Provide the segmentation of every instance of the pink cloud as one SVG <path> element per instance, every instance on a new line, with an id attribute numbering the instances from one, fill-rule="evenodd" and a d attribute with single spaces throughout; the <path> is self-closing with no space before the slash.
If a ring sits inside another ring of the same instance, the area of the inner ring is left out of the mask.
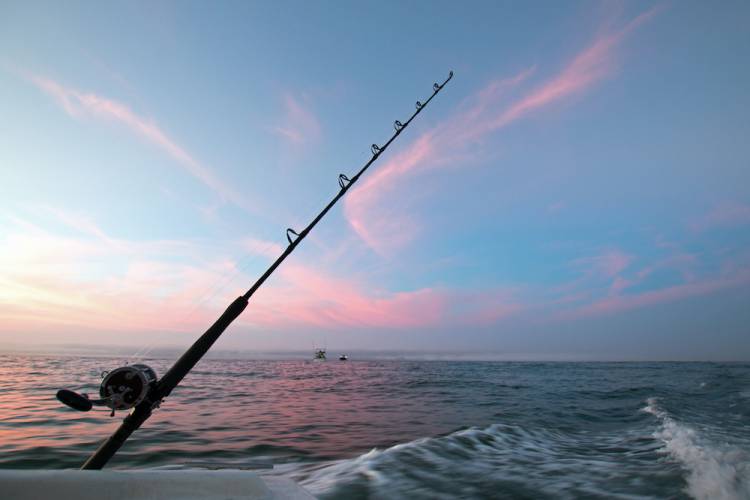
<path id="1" fill-rule="evenodd" d="M 503 113 L 485 124 L 490 131 L 504 126 L 516 120 L 537 109 L 541 108 L 561 99 L 584 90 L 593 84 L 611 74 L 615 66 L 614 50 L 626 35 L 636 28 L 656 15 L 663 7 L 657 6 L 638 16 L 619 31 L 614 33 L 601 35 L 587 48 L 576 56 L 559 74 L 507 108 Z"/>
<path id="2" fill-rule="evenodd" d="M 521 303 L 514 297 L 512 292 L 508 290 L 481 290 L 479 291 L 462 295 L 458 301 L 459 311 L 456 312 L 462 319 L 461 323 L 465 325 L 478 326 L 486 326 L 495 325 L 499 322 L 509 317 L 522 312 L 528 307 Z"/>
<path id="3" fill-rule="evenodd" d="M 698 255 L 687 253 L 676 244 L 664 241 L 662 236 L 655 241 L 655 248 L 670 250 L 670 254 L 656 259 L 639 268 L 634 266 L 635 258 L 616 249 L 595 256 L 574 260 L 574 266 L 583 268 L 583 276 L 556 289 L 555 293 L 561 296 L 548 304 L 572 306 L 560 314 L 553 315 L 552 319 L 573 319 L 615 313 L 677 301 L 694 296 L 707 295 L 735 287 L 750 285 L 750 265 L 746 258 L 729 258 L 720 264 L 720 270 L 713 274 L 705 272 L 699 275 L 701 264 Z M 676 271 L 681 277 L 682 283 L 651 290 L 627 293 L 659 271 L 668 271 L 672 277 Z M 601 283 L 607 284 L 607 288 L 603 289 Z"/>
<path id="4" fill-rule="evenodd" d="M 321 126 L 317 117 L 297 99 L 289 93 L 284 96 L 284 102 L 285 116 L 282 124 L 273 128 L 272 131 L 276 133 L 288 141 L 297 146 L 314 143 L 320 141 L 321 131 Z"/>
<path id="5" fill-rule="evenodd" d="M 291 263 L 278 270 L 283 281 L 260 291 L 257 297 L 253 299 L 254 307 L 244 320 L 249 324 L 269 326 L 297 325 L 302 324 L 324 327 L 368 327 L 391 328 L 417 327 L 437 324 L 441 320 L 446 298 L 442 292 L 428 288 L 414 291 L 389 293 L 384 291 L 374 292 L 368 287 L 351 278 L 337 277 L 310 267 Z"/>
<path id="6" fill-rule="evenodd" d="M 198 319 L 209 320 L 207 303 L 196 311 L 191 310 L 197 297 L 201 297 L 225 276 L 235 270 L 233 262 L 212 255 L 212 250 L 181 241 L 129 241 L 110 237 L 89 218 L 50 208 L 49 213 L 81 234 L 74 236 L 62 236 L 22 221 L 4 234 L 0 249 L 0 332 L 30 332 L 32 336 L 45 331 L 55 332 L 58 326 L 75 326 L 107 332 L 122 331 L 181 331 Z M 181 262 L 200 261 L 198 267 Z"/>
<path id="7" fill-rule="evenodd" d="M 165 152 L 178 162 L 186 171 L 216 193 L 223 199 L 249 211 L 254 211 L 246 199 L 216 177 L 212 170 L 203 165 L 179 145 L 151 120 L 145 118 L 138 115 L 127 106 L 114 100 L 105 98 L 92 93 L 85 93 L 64 86 L 50 79 L 37 76 L 30 76 L 31 80 L 36 86 L 55 99 L 62 108 L 72 117 L 79 119 L 89 117 L 112 120 L 123 124 L 138 135 Z"/>
<path id="8" fill-rule="evenodd" d="M 32 252 L 23 258 L 11 260 L 8 264 L 27 263 L 25 267 L 10 265 L 1 273 L 0 282 L 3 290 L 0 294 L 0 330 L 9 334 L 51 330 L 60 325 L 73 325 L 98 329 L 103 332 L 181 330 L 187 327 L 180 318 L 188 312 L 189 298 L 197 296 L 198 291 L 204 291 L 223 268 L 221 263 L 207 263 L 205 269 L 148 260 L 137 261 L 135 257 L 113 256 L 111 250 L 104 251 L 99 243 L 48 236 L 30 241 L 18 236 L 5 243 L 10 245 L 2 254 L 7 263 L 9 249 L 11 253 L 21 245 Z M 118 274 L 111 273 L 109 262 L 125 262 L 126 270 Z M 42 244 L 55 244 L 61 252 L 32 251 Z"/>
<path id="9" fill-rule="evenodd" d="M 480 294 L 465 291 L 433 288 L 394 292 L 376 289 L 370 284 L 350 276 L 340 277 L 304 265 L 292 264 L 279 269 L 283 282 L 260 291 L 253 301 L 257 307 L 245 320 L 248 324 L 272 326 L 300 324 L 331 328 L 343 327 L 356 328 L 420 328 L 444 326 L 492 324 L 520 310 L 519 306 L 507 291 L 490 291 Z"/>
<path id="10" fill-rule="evenodd" d="M 215 255 L 215 245 L 174 241 L 135 242 L 111 237 L 90 219 L 51 208 L 52 214 L 62 213 L 68 226 L 81 232 L 74 236 L 61 236 L 28 223 L 17 224 L 0 239 L 0 335 L 60 333 L 60 328 L 83 328 L 100 332 L 102 342 L 112 342 L 114 333 L 155 334 L 149 342 L 159 343 L 160 332 L 198 332 L 213 320 L 229 302 L 257 277 L 244 272 L 234 259 Z M 463 291 L 428 287 L 415 290 L 393 291 L 378 289 L 361 276 L 334 273 L 288 261 L 257 294 L 239 323 L 252 328 L 277 329 L 304 326 L 327 328 L 380 328 L 397 329 L 493 323 L 519 310 L 511 295 L 500 290 L 479 294 Z M 240 255 L 247 251 L 272 259 L 283 249 L 278 244 L 248 238 L 226 244 Z"/>
<path id="11" fill-rule="evenodd" d="M 398 187 L 398 182 L 403 175 L 428 159 L 434 157 L 434 148 L 431 134 L 425 134 L 406 150 L 399 154 L 366 177 L 349 194 L 345 201 L 345 214 L 350 225 L 367 245 L 379 253 L 384 254 L 409 242 L 418 232 L 418 223 L 406 213 L 395 214 L 391 211 L 383 211 L 379 217 L 373 214 L 382 198 L 387 192 Z"/>
<path id="12" fill-rule="evenodd" d="M 622 276 L 623 272 L 629 268 L 635 257 L 618 249 L 611 249 L 596 255 L 576 259 L 569 263 L 573 268 L 581 272 L 581 276 L 574 280 L 554 288 L 555 293 L 564 293 L 563 297 L 556 299 L 555 303 L 565 303 L 576 302 L 581 297 L 579 289 L 584 286 L 590 289 L 585 296 L 590 297 L 591 289 L 600 288 L 603 282 L 607 284 L 609 295 L 616 295 L 640 281 L 641 277 L 636 280 Z"/>
<path id="13" fill-rule="evenodd" d="M 679 250 L 673 254 L 650 265 L 640 270 L 636 274 L 637 282 L 640 282 L 657 271 L 663 269 L 672 269 L 678 271 L 686 282 L 690 282 L 695 280 L 695 274 L 694 269 L 698 263 L 696 255 Z"/>
<path id="14" fill-rule="evenodd" d="M 633 286 L 634 282 L 631 280 L 626 279 L 620 276 L 616 276 L 610 288 L 609 293 L 611 295 L 618 295 L 627 288 Z"/>
<path id="15" fill-rule="evenodd" d="M 533 73 L 534 67 L 523 71 L 513 77 L 493 81 L 475 95 L 461 103 L 462 111 L 456 112 L 453 118 L 421 135 L 406 148 L 363 178 L 352 190 L 345 200 L 345 214 L 350 225 L 368 246 L 383 256 L 406 244 L 419 234 L 419 225 L 416 219 L 403 212 L 393 213 L 393 203 L 384 206 L 383 200 L 404 182 L 404 178 L 424 170 L 451 165 L 466 145 L 478 138 L 475 125 L 487 108 L 525 80 Z"/>
<path id="16" fill-rule="evenodd" d="M 617 313 L 639 308 L 652 306 L 664 303 L 672 302 L 691 297 L 711 294 L 723 290 L 743 286 L 750 284 L 750 270 L 746 269 L 732 275 L 709 279 L 699 282 L 688 283 L 631 295 L 617 295 L 608 297 L 576 309 L 563 316 L 571 318 L 578 318 Z"/>
<path id="17" fill-rule="evenodd" d="M 692 221 L 689 226 L 694 232 L 701 232 L 720 227 L 730 227 L 750 224 L 750 206 L 738 203 L 727 202 L 721 204 L 706 214 Z"/>
<path id="18" fill-rule="evenodd" d="M 612 297 L 620 296 L 627 290 L 642 283 L 656 272 L 663 270 L 677 271 L 682 277 L 686 284 L 694 282 L 696 278 L 694 270 L 699 261 L 695 255 L 684 252 L 677 247 L 669 247 L 673 253 L 665 257 L 658 259 L 640 268 L 634 268 L 633 263 L 637 261 L 636 257 L 617 249 L 609 250 L 598 255 L 576 259 L 571 262 L 572 266 L 583 270 L 581 277 L 555 290 L 565 294 L 559 303 L 576 302 L 580 300 L 568 300 L 564 297 L 571 294 L 581 298 L 577 290 L 584 286 L 589 288 L 588 296 L 583 299 L 590 299 L 593 291 L 603 283 L 607 283 L 607 296 Z M 665 248 L 659 239 L 656 243 L 656 248 Z"/>
<path id="19" fill-rule="evenodd" d="M 601 276 L 607 278 L 612 278 L 624 271 L 629 265 L 633 261 L 634 257 L 617 249 L 607 251 L 599 255 L 577 259 L 572 264 L 577 267 L 585 267 L 587 275 Z"/>
<path id="20" fill-rule="evenodd" d="M 579 93 L 611 74 L 616 67 L 615 49 L 631 31 L 655 15 L 662 7 L 656 7 L 640 15 L 617 32 L 602 34 L 580 53 L 559 73 L 513 102 L 505 103 L 507 94 L 528 80 L 537 68 L 531 67 L 510 78 L 493 81 L 462 104 L 458 111 L 441 125 L 423 134 L 401 153 L 380 167 L 353 190 L 346 202 L 345 214 L 355 232 L 373 249 L 382 254 L 391 252 L 409 241 L 418 231 L 418 224 L 415 218 L 389 209 L 390 204 L 384 199 L 408 176 L 425 169 L 462 164 L 457 159 L 464 155 L 467 147 L 481 140 L 489 134 L 552 104 Z"/>

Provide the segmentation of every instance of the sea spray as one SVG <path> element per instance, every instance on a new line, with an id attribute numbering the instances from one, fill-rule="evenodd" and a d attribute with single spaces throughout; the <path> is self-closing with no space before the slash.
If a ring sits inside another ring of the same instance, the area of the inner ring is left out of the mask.
<path id="1" fill-rule="evenodd" d="M 686 478 L 687 486 L 686 492 L 697 500 L 741 500 L 750 498 L 750 457 L 746 451 L 732 446 L 727 443 L 711 443 L 695 429 L 687 425 L 679 423 L 663 409 L 659 407 L 657 398 L 649 398 L 643 410 L 657 417 L 661 423 L 659 427 L 654 433 L 654 437 L 663 441 L 664 445 L 661 451 L 679 462 L 688 474 Z"/>

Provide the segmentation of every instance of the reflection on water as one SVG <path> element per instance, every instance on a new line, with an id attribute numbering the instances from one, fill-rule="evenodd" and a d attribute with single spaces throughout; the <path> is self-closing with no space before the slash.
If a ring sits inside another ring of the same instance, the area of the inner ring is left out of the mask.
<path id="1" fill-rule="evenodd" d="M 292 361 L 211 359 L 202 361 L 110 463 L 112 467 L 255 467 L 266 462 L 276 467 L 267 473 L 290 476 L 323 498 L 659 498 L 750 499 L 750 365 L 699 363 L 531 363 L 420 361 Z M 0 355 L 0 468 L 76 468 L 121 423 L 123 413 L 111 419 L 105 409 L 80 414 L 61 405 L 53 396 L 60 387 L 96 394 L 101 372 L 121 365 L 119 359 Z M 171 363 L 166 359 L 145 360 L 162 375 Z"/>
<path id="2" fill-rule="evenodd" d="M 493 411 L 487 401 L 475 401 L 480 394 L 469 394 L 460 383 L 454 386 L 451 366 L 430 368 L 430 363 L 381 361 L 316 362 L 306 361 L 203 360 L 117 456 L 112 466 L 166 465 L 185 460 L 218 458 L 227 464 L 259 456 L 300 460 L 310 457 L 332 459 L 425 436 L 449 432 L 470 422 L 490 422 Z M 122 360 L 98 358 L 3 356 L 0 370 L 0 465 L 18 467 L 75 467 L 120 423 L 123 412 L 110 419 L 105 408 L 82 414 L 61 405 L 53 396 L 59 388 L 70 388 L 96 395 L 101 371 L 118 366 Z M 162 375 L 170 364 L 165 360 L 147 360 Z"/>

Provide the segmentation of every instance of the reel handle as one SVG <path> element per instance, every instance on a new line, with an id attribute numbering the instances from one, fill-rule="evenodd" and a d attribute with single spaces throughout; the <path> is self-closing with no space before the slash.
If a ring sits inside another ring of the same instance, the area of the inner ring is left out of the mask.
<path id="1" fill-rule="evenodd" d="M 91 410 L 93 405 L 104 406 L 105 404 L 103 400 L 90 400 L 87 394 L 80 394 L 70 390 L 62 389 L 57 392 L 56 396 L 59 401 L 71 408 L 78 411 L 87 412 Z"/>

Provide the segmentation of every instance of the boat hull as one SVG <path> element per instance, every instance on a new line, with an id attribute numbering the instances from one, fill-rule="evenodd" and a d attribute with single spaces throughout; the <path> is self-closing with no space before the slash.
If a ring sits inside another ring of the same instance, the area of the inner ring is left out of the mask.
<path id="1" fill-rule="evenodd" d="M 233 470 L 207 471 L 186 470 L 120 471 L 66 470 L 0 470 L 0 488 L 3 498 L 9 500 L 29 500 L 69 498 L 79 500 L 199 500 L 213 499 L 232 500 L 310 500 L 315 498 L 291 480 L 277 477 L 265 477 L 251 471 Z"/>

